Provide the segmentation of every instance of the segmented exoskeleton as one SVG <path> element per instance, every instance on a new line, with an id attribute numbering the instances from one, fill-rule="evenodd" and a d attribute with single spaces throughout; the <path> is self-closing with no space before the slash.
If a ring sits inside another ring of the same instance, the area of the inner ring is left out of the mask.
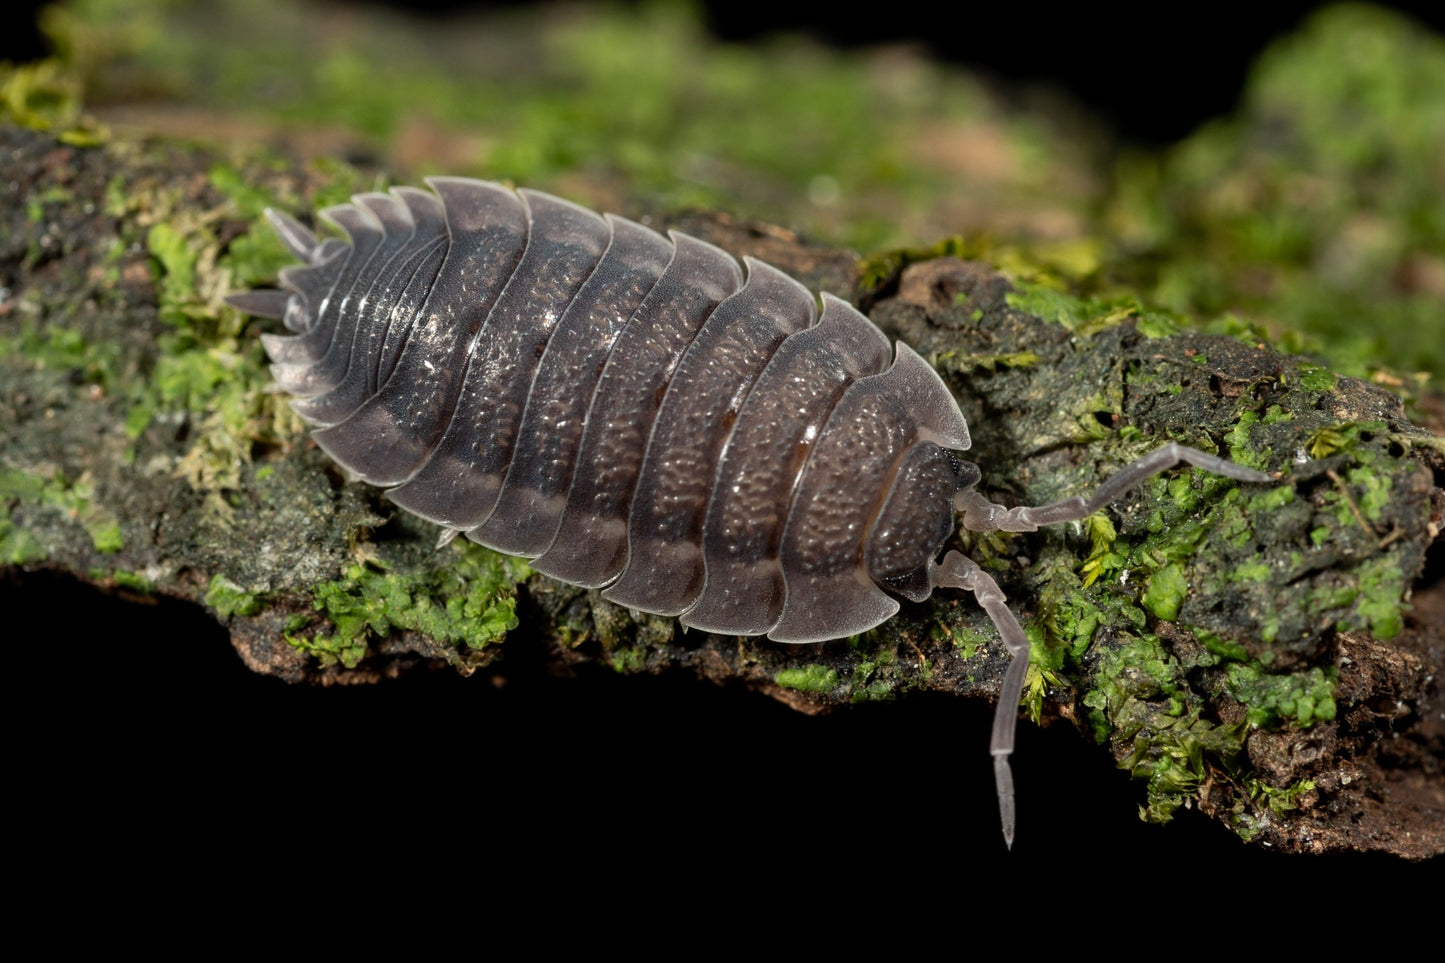
<path id="1" fill-rule="evenodd" d="M 492 548 L 533 559 L 533 568 L 635 609 L 670 616 L 701 630 L 801 643 L 844 637 L 875 627 L 899 610 L 895 595 L 921 602 L 937 585 L 972 590 L 997 627 L 1011 655 L 991 741 L 1006 839 L 1013 836 L 1013 791 L 1008 763 L 1029 644 L 993 579 L 956 550 L 939 559 L 958 510 L 967 529 L 1017 531 L 1085 517 L 1146 477 L 1182 461 L 1245 482 L 1267 481 L 1269 475 L 1172 443 L 1120 471 L 1091 498 L 1007 510 L 975 492 L 980 470 L 955 454 L 971 447 L 968 427 L 952 395 L 934 370 L 902 341 L 894 347 L 866 317 L 836 297 L 814 294 L 774 268 L 675 232 L 666 238 L 629 220 L 595 213 L 545 194 L 467 179 L 433 178 L 429 192 L 411 188 L 367 195 L 321 213 L 348 238 L 320 240 L 290 216 L 267 212 L 286 245 L 304 264 L 282 271 L 283 291 L 253 291 L 231 297 L 238 308 L 283 320 L 294 336 L 263 335 L 277 381 L 332 458 L 405 509 Z"/>

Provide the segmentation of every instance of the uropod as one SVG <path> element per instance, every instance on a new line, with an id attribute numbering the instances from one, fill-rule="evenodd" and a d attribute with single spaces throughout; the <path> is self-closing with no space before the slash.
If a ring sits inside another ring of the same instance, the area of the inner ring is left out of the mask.
<path id="1" fill-rule="evenodd" d="M 956 522 L 972 531 L 1024 531 L 1086 517 L 1150 476 L 1183 462 L 1243 482 L 1268 482 L 1271 476 L 1172 442 L 1120 470 L 1093 494 L 1038 507 L 1003 507 L 975 492 L 980 469 L 958 455 L 972 444 L 965 418 L 939 375 L 905 343 L 891 344 L 866 316 L 826 292 L 820 298 L 777 269 L 674 231 L 666 237 L 614 214 L 602 216 L 548 194 L 469 179 L 428 179 L 431 192 L 411 187 L 364 195 L 320 213 L 347 237 L 321 239 L 287 214 L 266 212 L 285 245 L 302 263 L 281 271 L 282 290 L 245 291 L 228 299 L 242 310 L 283 321 L 291 335 L 263 335 L 275 380 L 330 457 L 403 508 L 493 549 L 529 558 L 534 569 L 637 610 L 669 616 L 704 631 L 807 644 L 856 634 L 880 624 L 900 609 L 896 596 L 922 602 L 936 586 L 970 590 L 996 626 L 1010 656 L 990 737 L 1004 836 L 1015 835 L 1010 755 L 1030 644 L 994 579 L 958 550 L 941 554 Z"/>

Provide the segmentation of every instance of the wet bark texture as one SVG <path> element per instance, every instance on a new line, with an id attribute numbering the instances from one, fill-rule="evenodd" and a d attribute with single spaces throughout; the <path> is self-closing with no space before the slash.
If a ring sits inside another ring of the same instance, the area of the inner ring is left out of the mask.
<path id="1" fill-rule="evenodd" d="M 1045 317 L 1047 305 L 984 265 L 944 258 L 907 265 L 857 292 L 854 255 L 807 246 L 785 231 L 702 214 L 667 218 L 667 225 L 779 266 L 812 287 L 860 300 L 880 326 L 934 362 L 956 393 L 971 426 L 984 492 L 1004 504 L 1040 503 L 1089 491 L 1116 468 L 1170 438 L 1282 471 L 1278 486 L 1240 487 L 1183 471 L 1129 495 L 1108 512 L 1113 538 L 1090 527 L 962 542 L 1002 584 L 1042 653 L 1031 708 L 1107 742 L 1120 764 L 1152 780 L 1161 803 L 1198 805 L 1251 839 L 1298 851 L 1382 850 L 1417 859 L 1442 850 L 1444 727 L 1439 691 L 1445 604 L 1437 553 L 1445 469 L 1439 437 L 1412 423 L 1389 391 L 1325 371 L 1249 338 L 1186 333 L 1159 337 L 1139 312 L 1104 318 Z M 226 314 L 219 301 L 235 281 L 223 258 L 254 224 L 217 185 L 214 157 L 198 149 L 121 142 L 80 150 L 30 132 L 0 128 L 0 492 L 6 504 L 0 565 L 11 588 L 50 572 L 139 598 L 174 597 L 208 608 L 251 669 L 298 682 L 365 683 L 424 664 L 505 673 L 509 649 L 541 645 L 556 668 L 601 661 L 627 673 L 687 674 L 762 690 L 804 712 L 922 692 L 992 699 L 1007 659 L 992 627 L 969 599 L 941 592 L 856 641 L 801 647 L 683 632 L 670 620 L 631 614 L 589 593 L 536 576 L 498 591 L 520 621 L 504 645 L 441 639 L 382 613 L 403 576 L 413 604 L 429 572 L 450 562 L 431 527 L 399 514 L 376 490 L 344 480 L 265 386 L 257 335 L 270 324 Z M 378 579 L 351 578 L 368 625 L 344 653 L 304 644 L 338 630 L 314 587 L 344 583 L 349 569 Z M 198 250 L 189 279 L 164 259 L 152 232 L 179 217 L 215 243 Z M 242 167 L 249 189 L 312 198 L 327 174 Z M 1289 691 L 1281 677 L 1319 683 Z"/>

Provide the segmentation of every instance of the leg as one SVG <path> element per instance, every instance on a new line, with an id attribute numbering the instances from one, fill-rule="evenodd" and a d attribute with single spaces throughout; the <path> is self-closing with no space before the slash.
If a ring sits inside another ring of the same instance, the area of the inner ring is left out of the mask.
<path id="1" fill-rule="evenodd" d="M 1006 843 L 1011 848 L 1014 836 L 1015 820 L 1014 790 L 1009 758 L 1013 751 L 1018 711 L 1027 670 L 1030 645 L 1025 632 L 1006 604 L 1006 598 L 993 579 L 974 562 L 956 551 L 949 551 L 934 572 L 936 585 L 970 590 L 999 631 L 1010 657 L 996 708 L 990 744 L 993 759 L 1002 826 Z"/>
<path id="2" fill-rule="evenodd" d="M 955 499 L 955 508 L 964 513 L 962 524 L 965 529 L 973 531 L 1035 531 L 1039 526 L 1083 519 L 1116 500 L 1128 490 L 1150 477 L 1183 462 L 1218 475 L 1248 482 L 1265 482 L 1274 480 L 1270 475 L 1171 441 L 1122 469 L 1102 484 L 1089 499 L 1078 496 L 1038 507 L 1023 506 L 1010 509 L 991 502 L 971 488 L 960 492 Z"/>
<path id="3" fill-rule="evenodd" d="M 1078 496 L 1043 506 L 1007 508 L 989 501 L 970 487 L 956 495 L 954 508 L 964 513 L 963 528 L 974 531 L 1035 531 L 1039 526 L 1084 519 L 1146 479 L 1183 462 L 1222 476 L 1248 482 L 1273 481 L 1270 475 L 1194 449 L 1171 442 L 1118 471 L 1088 498 Z M 1027 637 L 994 580 L 969 558 L 950 550 L 933 572 L 934 585 L 971 590 L 998 630 L 1010 655 L 996 710 L 990 746 L 993 757 L 1004 838 L 1011 848 L 1014 834 L 1015 812 L 1012 776 L 1008 758 L 1013 751 L 1018 709 L 1026 676 L 1030 647 Z"/>

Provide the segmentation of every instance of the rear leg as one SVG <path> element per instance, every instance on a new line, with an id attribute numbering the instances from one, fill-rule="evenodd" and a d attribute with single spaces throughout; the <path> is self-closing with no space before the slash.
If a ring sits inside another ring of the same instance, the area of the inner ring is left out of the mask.
<path id="1" fill-rule="evenodd" d="M 1013 753 L 1017 715 L 1027 670 L 1030 645 L 1022 626 L 1007 606 L 1005 596 L 994 580 L 972 560 L 956 551 L 949 551 L 934 572 L 936 585 L 972 591 L 979 604 L 990 617 L 1003 640 L 1010 657 L 996 709 L 990 742 L 990 750 L 993 760 L 1003 834 L 1007 844 L 1011 849 L 1015 827 L 1014 787 L 1008 757 Z"/>

